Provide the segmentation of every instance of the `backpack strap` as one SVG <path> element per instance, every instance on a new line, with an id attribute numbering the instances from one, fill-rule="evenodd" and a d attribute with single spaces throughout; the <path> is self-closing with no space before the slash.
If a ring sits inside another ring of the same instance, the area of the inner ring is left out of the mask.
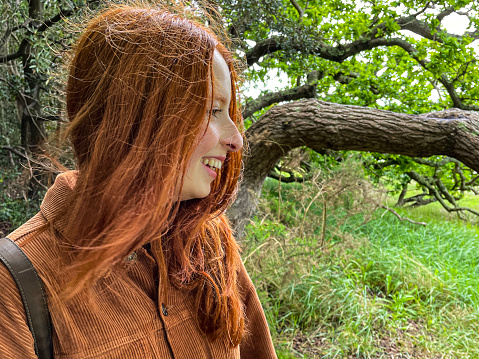
<path id="1" fill-rule="evenodd" d="M 6 237 L 0 239 L 0 259 L 12 274 L 22 298 L 29 326 L 34 339 L 35 351 L 39 359 L 53 359 L 51 322 L 46 299 L 46 295 L 40 278 L 32 263 L 25 254 L 15 242 Z"/>

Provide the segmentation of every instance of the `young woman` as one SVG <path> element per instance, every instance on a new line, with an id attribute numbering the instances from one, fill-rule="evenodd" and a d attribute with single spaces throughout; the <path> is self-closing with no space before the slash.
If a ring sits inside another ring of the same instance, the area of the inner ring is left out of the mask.
<path id="1" fill-rule="evenodd" d="M 241 168 L 242 120 L 236 100 L 236 79 L 232 56 L 210 30 L 186 18 L 160 10 L 122 6 L 106 10 L 90 22 L 76 45 L 66 89 L 66 109 L 70 123 L 67 132 L 77 159 L 77 170 L 60 174 L 42 202 L 40 213 L 9 235 L 31 259 L 45 285 L 53 327 L 54 358 L 275 358 L 269 330 L 255 290 L 242 264 L 236 243 L 224 214 L 234 195 Z M 0 265 L 0 358 L 35 358 L 33 339 L 28 327 L 26 316 L 17 288 L 8 271 Z"/>

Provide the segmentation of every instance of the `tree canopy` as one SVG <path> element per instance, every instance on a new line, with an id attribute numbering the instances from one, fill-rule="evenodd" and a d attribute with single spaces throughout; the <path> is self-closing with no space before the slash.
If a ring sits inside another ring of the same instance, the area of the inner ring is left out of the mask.
<path id="1" fill-rule="evenodd" d="M 478 4 L 473 1 L 298 1 L 294 0 L 253 2 L 245 1 L 222 1 L 220 5 L 228 24 L 230 33 L 238 38 L 237 45 L 247 62 L 246 81 L 260 85 L 277 77 L 288 79 L 282 88 L 275 91 L 263 90 L 257 98 L 247 98 L 243 114 L 252 124 L 247 133 L 251 150 L 245 166 L 245 179 L 235 208 L 231 210 L 234 220 L 240 222 L 250 214 L 242 208 L 242 202 L 253 201 L 251 193 L 258 194 L 262 180 L 289 149 L 304 145 L 326 155 L 329 150 L 349 150 L 370 151 L 362 156 L 372 179 L 385 178 L 401 194 L 399 204 L 410 203 L 417 205 L 439 200 L 447 210 L 477 212 L 473 209 L 464 209 L 456 203 L 464 191 L 477 192 L 477 115 L 473 112 L 478 110 L 478 60 L 479 29 Z M 422 195 L 405 198 L 405 190 L 412 180 L 425 189 Z M 462 30 L 444 24 L 452 20 L 461 23 Z M 313 99 L 344 105 L 339 107 L 303 99 Z M 463 155 L 468 151 L 474 156 L 468 161 Z M 368 110 L 363 107 L 394 112 L 390 113 Z M 458 136 L 464 126 L 468 129 L 463 136 Z M 352 104 L 363 108 L 344 107 Z M 452 108 L 457 110 L 433 113 Z M 459 147 L 468 148 L 460 154 Z M 256 157 L 269 157 L 263 161 Z"/>
<path id="2" fill-rule="evenodd" d="M 236 2 L 223 1 L 224 13 L 229 23 L 230 33 L 242 39 L 239 45 L 245 54 L 248 67 L 247 75 L 249 80 L 262 81 L 275 69 L 287 75 L 290 89 L 299 88 L 309 83 L 316 83 L 316 94 L 310 92 L 309 97 L 318 97 L 325 101 L 380 108 L 397 112 L 422 113 L 452 107 L 470 110 L 478 110 L 479 91 L 476 87 L 478 73 L 477 55 L 474 44 L 477 50 L 479 36 L 477 12 L 477 3 L 473 1 L 337 1 L 264 1 L 256 2 L 245 0 Z M 468 25 L 466 31 L 461 35 L 449 33 L 442 23 L 450 16 Z"/>

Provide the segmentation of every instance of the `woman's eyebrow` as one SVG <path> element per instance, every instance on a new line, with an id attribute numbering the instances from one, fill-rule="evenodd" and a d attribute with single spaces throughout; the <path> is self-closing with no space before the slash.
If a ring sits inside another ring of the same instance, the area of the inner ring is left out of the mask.
<path id="1" fill-rule="evenodd" d="M 215 94 L 215 100 L 220 102 L 224 104 L 227 104 L 227 100 L 226 97 L 221 94 Z"/>

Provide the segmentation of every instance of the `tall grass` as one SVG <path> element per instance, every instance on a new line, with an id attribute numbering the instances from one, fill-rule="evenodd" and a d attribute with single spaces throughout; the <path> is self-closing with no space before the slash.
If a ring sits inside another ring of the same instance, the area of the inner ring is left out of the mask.
<path id="1" fill-rule="evenodd" d="M 244 259 L 264 306 L 280 358 L 302 357 L 319 358 L 479 358 L 479 235 L 476 228 L 459 223 L 431 219 L 426 227 L 402 221 L 390 213 L 378 208 L 385 197 L 376 193 L 361 179 L 353 164 L 346 164 L 346 168 L 317 176 L 314 183 L 308 185 L 288 184 L 271 181 L 266 183 L 259 213 L 247 228 Z M 336 191 L 336 196 L 326 195 Z"/>

